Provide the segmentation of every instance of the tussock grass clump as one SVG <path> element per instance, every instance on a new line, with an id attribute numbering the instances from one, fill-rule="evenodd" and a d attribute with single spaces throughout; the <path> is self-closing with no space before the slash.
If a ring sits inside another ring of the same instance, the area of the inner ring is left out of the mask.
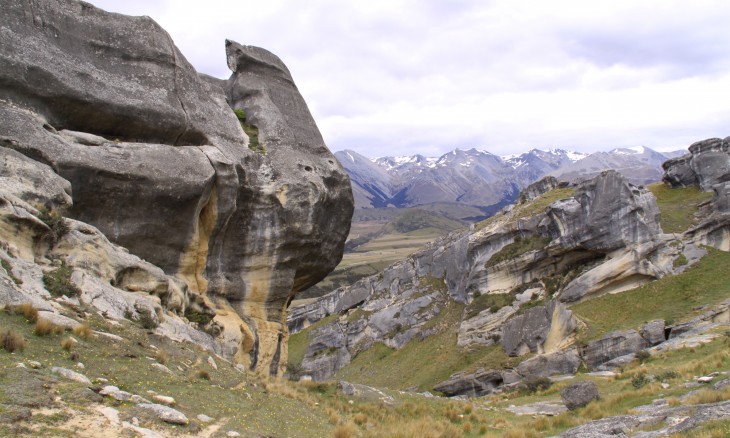
<path id="1" fill-rule="evenodd" d="M 11 312 L 17 315 L 22 314 L 25 318 L 27 322 L 31 323 L 35 323 L 38 318 L 38 310 L 29 303 L 19 304 L 21 305 L 12 306 L 8 306 L 7 309 Z"/>
<path id="2" fill-rule="evenodd" d="M 346 423 L 344 424 L 339 424 L 333 432 L 333 438 L 351 438 L 357 436 L 357 429 L 355 425 L 351 423 Z"/>
<path id="3" fill-rule="evenodd" d="M 157 350 L 155 353 L 155 360 L 159 363 L 163 365 L 166 365 L 169 360 L 169 356 L 167 352 L 163 350 Z"/>
<path id="4" fill-rule="evenodd" d="M 66 337 L 60 341 L 61 348 L 68 352 L 72 350 L 75 345 L 77 341 L 71 337 Z"/>
<path id="5" fill-rule="evenodd" d="M 360 426 L 367 423 L 368 419 L 369 418 L 367 414 L 363 413 L 357 413 L 352 416 L 352 418 L 353 422 L 358 425 Z"/>
<path id="6" fill-rule="evenodd" d="M 23 351 L 27 345 L 26 340 L 20 335 L 13 330 L 4 330 L 0 332 L 0 347 L 6 351 L 13 354 L 16 350 Z"/>
<path id="7" fill-rule="evenodd" d="M 60 334 L 64 332 L 64 328 L 44 318 L 39 318 L 36 322 L 34 330 L 34 334 L 38 336 L 46 336 L 52 334 Z"/>
<path id="8" fill-rule="evenodd" d="M 87 324 L 81 324 L 73 328 L 72 332 L 78 336 L 84 339 L 88 339 L 91 335 L 92 331 L 89 325 Z"/>

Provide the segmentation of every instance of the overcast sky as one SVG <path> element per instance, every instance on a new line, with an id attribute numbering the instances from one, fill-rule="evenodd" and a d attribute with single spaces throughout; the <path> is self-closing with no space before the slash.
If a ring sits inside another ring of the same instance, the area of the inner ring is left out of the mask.
<path id="1" fill-rule="evenodd" d="M 556 147 L 588 152 L 641 145 L 660 150 L 683 149 L 698 139 L 730 136 L 730 3 L 724 1 L 682 0 L 579 1 L 393 0 L 342 1 L 332 0 L 281 1 L 217 0 L 89 0 L 93 4 L 111 11 L 152 17 L 168 31 L 186 58 L 200 71 L 224 79 L 230 75 L 225 58 L 224 39 L 262 47 L 278 55 L 289 68 L 331 150 L 352 149 L 366 156 L 425 154 L 433 157 L 458 147 L 483 149 L 500 155 Z"/>

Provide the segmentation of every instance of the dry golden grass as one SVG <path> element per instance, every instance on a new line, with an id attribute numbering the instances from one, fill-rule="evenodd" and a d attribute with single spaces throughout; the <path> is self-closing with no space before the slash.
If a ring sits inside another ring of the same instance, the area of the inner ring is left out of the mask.
<path id="1" fill-rule="evenodd" d="M 51 334 L 60 334 L 64 332 L 64 328 L 44 318 L 41 318 L 36 321 L 34 332 L 37 336 L 45 336 Z"/>
<path id="2" fill-rule="evenodd" d="M 92 331 L 89 325 L 84 323 L 77 326 L 72 329 L 73 333 L 80 337 L 84 339 L 88 339 L 91 335 Z"/>
<path id="3" fill-rule="evenodd" d="M 33 323 L 37 322 L 38 316 L 38 310 L 33 307 L 31 303 L 25 303 L 12 307 L 13 313 L 18 314 L 22 314 L 28 322 Z"/>
<path id="4" fill-rule="evenodd" d="M 62 348 L 66 351 L 70 352 L 76 344 L 76 340 L 70 337 L 66 337 L 61 340 L 60 344 Z"/>
<path id="5" fill-rule="evenodd" d="M 703 389 L 693 395 L 685 400 L 685 404 L 700 404 L 715 403 L 723 401 L 730 399 L 730 387 L 726 387 L 720 390 L 709 389 Z"/>
<path id="6" fill-rule="evenodd" d="M 351 423 L 347 423 L 343 424 L 339 424 L 335 429 L 332 434 L 333 438 L 351 438 L 357 436 L 357 429 L 355 425 Z"/>
<path id="7" fill-rule="evenodd" d="M 169 360 L 169 355 L 163 350 L 156 350 L 155 355 L 155 360 L 159 363 L 163 365 L 167 364 Z"/>
<path id="8" fill-rule="evenodd" d="M 462 431 L 454 425 L 447 421 L 442 421 L 436 420 L 430 417 L 421 417 L 413 419 L 405 419 L 397 424 L 393 423 L 377 426 L 367 430 L 365 436 L 370 437 L 383 437 L 385 436 L 395 438 L 457 438 L 463 435 Z"/>
<path id="9" fill-rule="evenodd" d="M 536 438 L 541 436 L 541 434 L 534 430 L 525 428 L 511 428 L 507 430 L 503 436 L 506 438 Z"/>
<path id="10" fill-rule="evenodd" d="M 4 330 L 0 332 L 0 347 L 10 353 L 17 351 L 22 351 L 26 348 L 27 343 L 24 338 L 13 330 Z"/>
<path id="11" fill-rule="evenodd" d="M 363 413 L 357 413 L 352 416 L 352 421 L 356 424 L 360 426 L 367 423 L 369 418 L 367 414 Z"/>

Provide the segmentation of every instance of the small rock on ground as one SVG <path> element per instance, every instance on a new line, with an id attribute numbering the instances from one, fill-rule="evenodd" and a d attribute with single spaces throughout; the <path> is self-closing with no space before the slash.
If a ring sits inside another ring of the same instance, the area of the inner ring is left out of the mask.
<path id="1" fill-rule="evenodd" d="M 151 410 L 157 417 L 163 421 L 174 424 L 179 424 L 184 425 L 188 424 L 188 420 L 186 416 L 181 412 L 167 406 L 162 405 L 158 404 L 148 403 L 143 403 L 138 405 L 138 407 L 145 409 Z"/>
<path id="2" fill-rule="evenodd" d="M 65 368 L 59 367 L 52 367 L 50 372 L 52 372 L 70 380 L 71 380 L 86 384 L 91 385 L 92 382 L 85 376 L 81 374 L 71 370 Z"/>
<path id="3" fill-rule="evenodd" d="M 200 421 L 204 423 L 208 423 L 213 421 L 215 419 L 204 414 L 199 414 L 196 418 Z"/>

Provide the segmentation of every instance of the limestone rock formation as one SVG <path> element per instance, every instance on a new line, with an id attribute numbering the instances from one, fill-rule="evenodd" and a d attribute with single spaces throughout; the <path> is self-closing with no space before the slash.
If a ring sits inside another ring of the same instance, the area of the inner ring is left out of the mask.
<path id="1" fill-rule="evenodd" d="M 659 407 L 653 407 L 640 413 L 603 418 L 570 429 L 559 436 L 567 438 L 630 436 L 649 438 L 682 435 L 707 422 L 720 421 L 728 421 L 730 417 L 730 400 L 716 403 L 671 407 L 667 406 Z"/>
<path id="2" fill-rule="evenodd" d="M 529 352 L 536 353 L 552 353 L 561 349 L 564 339 L 568 338 L 574 331 L 576 327 L 576 322 L 572 316 L 572 312 L 566 309 L 564 305 L 556 301 L 552 301 L 546 306 L 540 306 L 529 309 L 523 314 L 514 317 L 502 326 L 501 344 L 507 354 L 511 356 L 519 356 Z"/>
<path id="3" fill-rule="evenodd" d="M 617 172 L 607 171 L 576 187 L 571 196 L 546 204 L 543 210 L 527 216 L 520 210 L 526 205 L 520 204 L 495 216 L 478 229 L 458 231 L 432 243 L 428 247 L 389 267 L 380 274 L 363 279 L 348 287 L 339 289 L 313 303 L 292 310 L 289 326 L 295 332 L 328 315 L 342 315 L 338 320 L 309 334 L 310 345 L 302 365 L 305 373 L 322 378 L 329 376 L 360 352 L 379 341 L 392 348 L 400 348 L 413 339 L 423 339 L 439 330 L 427 323 L 451 300 L 466 305 L 458 329 L 458 347 L 475 348 L 499 344 L 509 356 L 519 356 L 529 352 L 547 356 L 544 362 L 557 372 L 576 370 L 579 363 L 571 357 L 547 355 L 564 351 L 573 345 L 578 324 L 565 304 L 588 297 L 627 289 L 665 275 L 670 269 L 672 259 L 659 251 L 663 243 L 655 199 L 646 189 L 632 185 Z M 525 374 L 547 374 L 534 371 L 537 361 L 525 369 Z M 534 187 L 532 196 L 540 197 L 541 187 Z M 545 189 L 559 185 L 548 178 Z"/>
<path id="4" fill-rule="evenodd" d="M 724 139 L 714 138 L 703 140 L 692 144 L 689 148 L 689 154 L 669 160 L 662 165 L 665 171 L 663 180 L 674 187 L 686 187 L 697 185 L 704 191 L 710 191 L 716 184 L 728 182 L 730 177 L 727 170 L 730 166 L 730 137 Z"/>
<path id="5" fill-rule="evenodd" d="M 515 369 L 518 374 L 526 378 L 545 377 L 561 374 L 574 374 L 580 366 L 581 362 L 581 358 L 576 348 L 570 348 L 570 349 L 547 354 L 538 355 L 520 363 Z"/>
<path id="6" fill-rule="evenodd" d="M 23 193 L 15 188 L 11 193 L 30 202 L 68 207 L 68 216 L 94 226 L 114 243 L 161 268 L 175 286 L 216 312 L 217 333 L 224 345 L 235 345 L 232 354 L 235 360 L 261 372 L 276 374 L 283 369 L 286 357 L 285 307 L 295 294 L 320 280 L 339 263 L 353 207 L 349 178 L 326 146 L 286 67 L 276 56 L 262 49 L 226 42 L 226 56 L 233 73 L 228 82 L 198 75 L 162 28 L 148 17 L 130 17 L 106 12 L 77 0 L 47 0 L 31 3 L 14 0 L 3 5 L 0 15 L 4 30 L 0 33 L 0 143 L 6 174 L 20 175 L 16 184 L 31 187 Z M 23 174 L 21 155 L 46 165 L 54 172 Z M 137 289 L 140 278 L 133 271 L 113 273 L 129 289 Z M 234 114 L 232 108 L 246 110 L 246 127 Z M 258 138 L 249 137 L 244 130 L 253 125 Z M 50 181 L 57 189 L 47 191 L 42 182 Z"/>
<path id="7" fill-rule="evenodd" d="M 604 363 L 621 356 L 635 353 L 649 346 L 648 342 L 634 329 L 629 330 L 609 333 L 600 339 L 592 342 L 587 345 L 583 353 L 583 357 L 588 367 L 593 369 Z"/>
<path id="8" fill-rule="evenodd" d="M 446 396 L 462 395 L 475 397 L 490 394 L 505 383 L 505 377 L 509 383 L 510 375 L 505 376 L 505 371 L 479 369 L 475 373 L 465 374 L 460 373 L 451 376 L 449 379 L 434 386 L 434 390 L 442 392 Z M 512 383 L 518 379 L 512 378 Z"/>

